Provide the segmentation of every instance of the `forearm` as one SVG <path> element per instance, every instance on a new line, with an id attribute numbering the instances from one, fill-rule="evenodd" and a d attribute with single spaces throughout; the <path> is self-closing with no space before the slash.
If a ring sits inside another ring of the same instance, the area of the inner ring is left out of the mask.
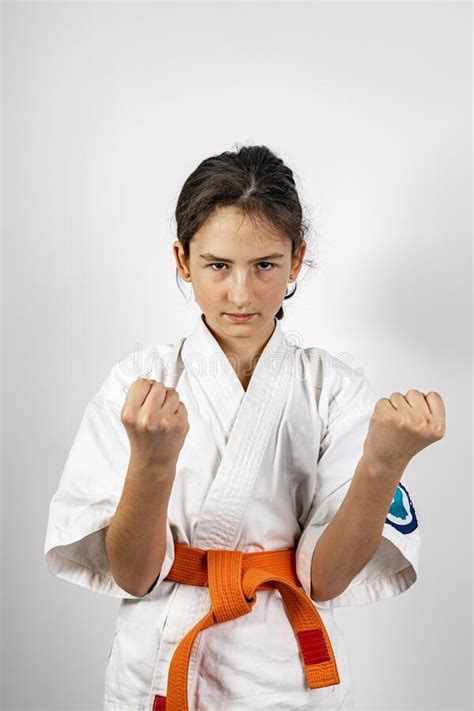
<path id="1" fill-rule="evenodd" d="M 362 457 L 359 461 L 348 491 L 338 511 L 317 542 L 313 553 L 311 573 L 311 597 L 315 600 L 329 600 L 341 594 L 347 587 L 355 576 L 373 556 L 379 546 L 385 521 L 395 490 L 402 475 L 404 468 L 382 473 L 373 463 Z"/>
<path id="2" fill-rule="evenodd" d="M 146 594 L 158 577 L 162 566 L 166 551 L 166 534 L 168 505 L 174 479 L 175 471 L 146 471 L 130 462 L 119 503 L 114 516 L 106 532 L 106 550 L 113 578 L 119 586 L 131 594 L 141 596 Z"/>

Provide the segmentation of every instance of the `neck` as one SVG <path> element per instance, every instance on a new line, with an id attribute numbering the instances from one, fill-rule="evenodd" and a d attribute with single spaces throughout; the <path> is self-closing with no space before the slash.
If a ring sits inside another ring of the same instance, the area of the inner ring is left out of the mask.
<path id="1" fill-rule="evenodd" d="M 208 322 L 203 313 L 202 318 L 207 327 L 219 344 L 223 351 L 229 359 L 240 380 L 244 384 L 248 381 L 257 364 L 259 358 L 265 347 L 272 335 L 276 326 L 274 319 L 264 330 L 234 338 Z"/>

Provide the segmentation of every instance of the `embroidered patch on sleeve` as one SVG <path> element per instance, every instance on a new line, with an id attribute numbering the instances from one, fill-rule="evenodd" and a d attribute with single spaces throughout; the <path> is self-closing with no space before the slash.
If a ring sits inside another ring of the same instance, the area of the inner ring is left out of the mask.
<path id="1" fill-rule="evenodd" d="M 409 533 L 417 528 L 418 523 L 414 507 L 407 489 L 399 482 L 396 490 L 386 518 L 385 522 L 391 525 L 397 530 L 404 534 Z"/>

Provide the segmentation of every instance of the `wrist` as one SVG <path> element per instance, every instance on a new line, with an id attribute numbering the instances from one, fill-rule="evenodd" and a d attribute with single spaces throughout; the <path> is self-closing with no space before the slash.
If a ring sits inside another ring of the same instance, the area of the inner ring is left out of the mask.
<path id="1" fill-rule="evenodd" d="M 368 453 L 364 452 L 361 459 L 361 462 L 368 476 L 375 478 L 391 479 L 399 481 L 408 464 L 408 461 L 401 459 L 393 460 L 381 459 Z"/>
<path id="2" fill-rule="evenodd" d="M 380 507 L 380 511 L 386 512 L 393 498 L 394 493 L 397 488 L 402 476 L 404 470 L 401 465 L 390 465 L 386 462 L 381 462 L 373 458 L 370 458 L 363 455 L 359 461 L 351 484 L 354 488 L 355 496 L 364 501 L 366 506 L 368 501 Z"/>
<path id="3" fill-rule="evenodd" d="M 176 462 L 171 462 L 167 463 L 163 462 L 158 463 L 154 462 L 146 462 L 138 458 L 130 457 L 128 471 L 133 472 L 133 476 L 142 479 L 152 479 L 155 481 L 166 481 L 174 479 L 176 472 Z"/>

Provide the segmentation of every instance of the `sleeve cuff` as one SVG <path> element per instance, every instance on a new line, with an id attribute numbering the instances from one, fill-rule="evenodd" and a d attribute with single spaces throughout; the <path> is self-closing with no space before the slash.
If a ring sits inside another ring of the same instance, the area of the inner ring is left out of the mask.
<path id="1" fill-rule="evenodd" d="M 351 605 L 372 603 L 404 592 L 416 582 L 419 571 L 420 535 L 417 529 L 408 534 L 402 533 L 386 522 L 382 531 L 382 537 L 379 547 L 373 556 L 342 593 L 336 597 L 325 601 L 313 601 L 317 607 L 325 609 Z M 296 569 L 298 577 L 305 592 L 310 598 L 311 586 L 311 565 L 313 553 L 317 542 L 330 522 L 319 526 L 309 526 L 303 533 L 298 543 L 296 553 Z"/>
<path id="2" fill-rule="evenodd" d="M 142 596 L 133 595 L 120 587 L 112 577 L 105 547 L 105 532 L 111 518 L 108 513 L 97 520 L 95 530 L 84 531 L 84 525 L 70 528 L 65 531 L 51 528 L 46 539 L 44 553 L 48 569 L 54 575 L 67 581 L 101 594 L 119 598 L 144 599 L 151 595 L 167 576 L 174 562 L 175 552 L 173 535 L 168 521 L 166 531 L 166 551 L 164 561 L 158 577 L 148 592 Z"/>

